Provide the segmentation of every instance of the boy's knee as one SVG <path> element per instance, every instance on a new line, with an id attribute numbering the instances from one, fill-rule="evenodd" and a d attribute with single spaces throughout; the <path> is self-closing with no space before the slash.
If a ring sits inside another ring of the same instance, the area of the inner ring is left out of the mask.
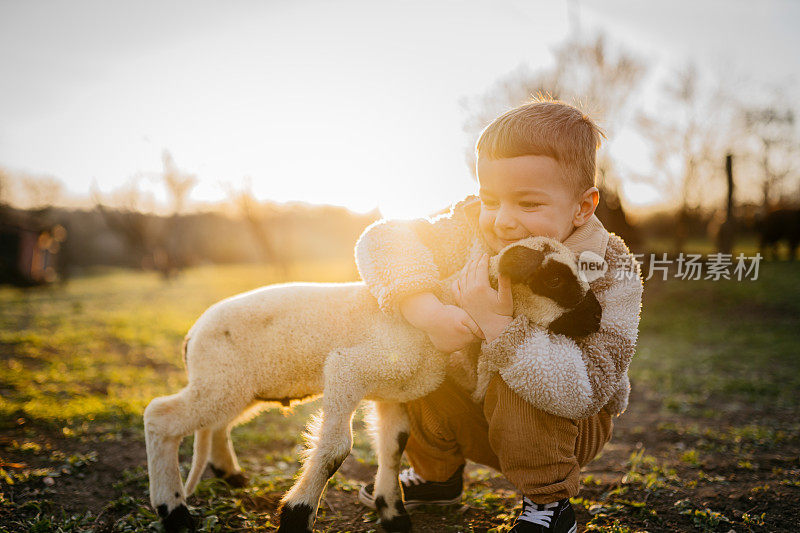
<path id="1" fill-rule="evenodd" d="M 484 413 L 489 426 L 489 437 L 491 445 L 499 457 L 514 455 L 528 455 L 537 456 L 549 462 L 562 462 L 574 459 L 579 430 L 577 421 L 552 414 L 537 408 L 520 397 L 498 375 L 494 375 L 485 398 Z"/>
<path id="2" fill-rule="evenodd" d="M 605 445 L 610 441 L 613 431 L 613 422 L 612 415 L 605 410 L 601 410 L 600 412 L 592 417 L 578 421 L 579 434 L 576 446 L 576 455 L 581 466 L 585 466 L 595 458 L 602 450 Z"/>

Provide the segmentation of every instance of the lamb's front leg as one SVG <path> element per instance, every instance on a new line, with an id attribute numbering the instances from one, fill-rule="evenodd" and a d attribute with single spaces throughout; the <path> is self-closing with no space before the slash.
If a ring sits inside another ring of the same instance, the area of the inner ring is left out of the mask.
<path id="1" fill-rule="evenodd" d="M 399 470 L 402 456 L 410 431 L 408 416 L 404 406 L 398 403 L 384 402 L 376 402 L 375 439 L 378 467 L 374 487 L 375 507 L 380 519 L 381 526 L 388 532 L 406 532 L 411 530 L 411 520 L 405 509 L 398 479 Z"/>
<path id="2" fill-rule="evenodd" d="M 363 395 L 353 390 L 350 386 L 330 388 L 326 386 L 323 399 L 322 417 L 310 422 L 308 430 L 308 447 L 299 478 L 284 497 L 281 504 L 279 533 L 306 533 L 312 531 L 321 495 L 328 481 L 338 469 L 351 451 L 352 445 L 352 416 Z"/>

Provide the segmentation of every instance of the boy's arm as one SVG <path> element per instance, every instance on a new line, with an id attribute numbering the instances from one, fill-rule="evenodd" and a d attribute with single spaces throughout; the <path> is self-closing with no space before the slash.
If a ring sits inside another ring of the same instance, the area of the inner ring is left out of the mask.
<path id="1" fill-rule="evenodd" d="M 498 337 L 482 345 L 483 355 L 499 372 L 504 381 L 521 397 L 538 408 L 556 415 L 574 419 L 586 418 L 595 414 L 615 395 L 624 382 L 637 339 L 642 293 L 642 279 L 636 264 L 621 239 L 612 236 L 606 257 L 609 267 L 606 275 L 590 284 L 603 310 L 600 330 L 577 341 L 562 335 L 554 334 L 520 316 L 514 319 Z"/>
<path id="2" fill-rule="evenodd" d="M 426 333 L 435 347 L 441 351 L 448 353 L 461 349 L 484 336 L 475 322 L 464 310 L 456 306 L 443 304 L 440 300 L 440 280 L 462 265 L 474 235 L 474 222 L 480 205 L 476 197 L 470 197 L 452 207 L 448 213 L 432 219 L 419 219 L 408 221 L 379 221 L 367 228 L 358 240 L 355 250 L 356 262 L 360 275 L 384 312 L 391 314 L 401 314 L 411 324 Z"/>
<path id="3" fill-rule="evenodd" d="M 467 312 L 457 306 L 451 305 L 445 305 L 432 293 L 423 292 L 412 295 L 403 299 L 399 305 L 401 313 L 410 324 L 426 333 L 433 345 L 439 350 L 446 353 L 451 353 L 462 349 L 484 336 L 477 324 Z"/>
<path id="4" fill-rule="evenodd" d="M 410 296 L 422 293 L 431 293 L 438 297 L 440 289 L 440 280 L 463 265 L 473 236 L 473 229 L 466 210 L 478 207 L 477 199 L 470 197 L 452 207 L 448 213 L 432 219 L 398 220 L 381 220 L 368 227 L 360 237 L 355 248 L 356 263 L 360 274 L 370 291 L 376 298 L 381 309 L 390 314 L 401 312 L 400 303 Z"/>

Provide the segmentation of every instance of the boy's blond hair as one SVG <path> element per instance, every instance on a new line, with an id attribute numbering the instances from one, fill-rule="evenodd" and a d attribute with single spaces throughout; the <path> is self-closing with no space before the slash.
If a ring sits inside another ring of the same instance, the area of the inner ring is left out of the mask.
<path id="1" fill-rule="evenodd" d="M 596 167 L 596 152 L 605 134 L 592 119 L 576 108 L 561 101 L 541 97 L 505 113 L 497 118 L 483 130 L 476 144 L 476 154 L 478 158 L 499 159 L 530 155 L 548 156 L 556 160 L 562 169 L 565 181 L 577 196 L 595 185 Z"/>

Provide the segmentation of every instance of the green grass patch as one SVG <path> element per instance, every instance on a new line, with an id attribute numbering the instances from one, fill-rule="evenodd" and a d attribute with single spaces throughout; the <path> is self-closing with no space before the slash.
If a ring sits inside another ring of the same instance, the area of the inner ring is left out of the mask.
<path id="1" fill-rule="evenodd" d="M 661 400 L 665 408 L 672 412 L 714 417 L 744 406 L 761 409 L 783 409 L 797 413 L 800 388 L 800 360 L 797 356 L 797 333 L 800 328 L 800 271 L 794 263 L 762 263 L 758 280 L 753 281 L 711 280 L 688 281 L 651 279 L 645 285 L 639 344 L 630 368 L 631 380 L 634 386 Z"/>
<path id="2" fill-rule="evenodd" d="M 0 468 L 0 531 L 86 531 L 111 518 L 112 531 L 158 531 L 157 518 L 146 501 L 147 475 L 143 465 L 122 468 L 108 484 L 108 501 L 100 517 L 87 511 L 66 513 L 52 501 L 54 493 L 44 480 L 76 480 L 91 472 L 99 459 L 92 451 L 131 440 L 141 444 L 141 413 L 152 398 L 177 391 L 187 382 L 179 349 L 185 332 L 209 305 L 225 297 L 266 284 L 293 280 L 346 281 L 357 277 L 352 263 L 296 265 L 288 275 L 262 266 L 207 266 L 189 270 L 170 282 L 150 273 L 103 269 L 64 285 L 24 290 L 0 287 L 0 431 L 15 436 L 0 442 L 5 463 Z M 641 430 L 683 444 L 668 455 L 632 443 L 618 466 L 620 482 L 607 486 L 588 475 L 583 484 L 591 496 L 575 498 L 572 503 L 588 515 L 587 531 L 631 531 L 667 529 L 676 523 L 700 530 L 771 528 L 770 515 L 757 506 L 742 502 L 740 516 L 712 505 L 679 503 L 686 491 L 711 486 L 725 490 L 732 475 L 751 480 L 740 490 L 748 497 L 774 497 L 775 491 L 796 491 L 800 485 L 797 461 L 773 464 L 758 454 L 780 455 L 800 438 L 800 359 L 797 355 L 797 333 L 800 329 L 800 268 L 788 262 L 763 263 L 756 281 L 646 281 L 639 342 L 630 370 L 634 393 L 660 407 L 659 420 Z M 297 469 L 304 425 L 319 405 L 318 401 L 285 411 L 272 409 L 234 430 L 233 437 L 240 460 L 253 481 L 246 489 L 232 489 L 217 480 L 203 480 L 191 504 L 205 531 L 272 530 L 278 497 L 290 486 Z M 516 495 L 493 488 L 494 471 L 478 470 L 471 475 L 463 508 L 426 511 L 437 520 L 462 530 L 470 520 L 497 525 L 495 531 L 507 531 L 520 501 Z M 353 456 L 363 464 L 375 465 L 362 409 L 356 414 Z M 333 499 L 320 510 L 319 530 L 337 531 L 342 504 Z M 344 493 L 352 500 L 358 484 L 338 473 L 329 484 L 329 492 Z M 345 520 L 354 529 L 377 528 L 373 512 Z M 181 447 L 182 468 L 187 469 L 192 443 L 189 437 Z M 774 468 L 770 479 L 761 471 Z M 656 514 L 653 502 L 663 502 Z"/>

